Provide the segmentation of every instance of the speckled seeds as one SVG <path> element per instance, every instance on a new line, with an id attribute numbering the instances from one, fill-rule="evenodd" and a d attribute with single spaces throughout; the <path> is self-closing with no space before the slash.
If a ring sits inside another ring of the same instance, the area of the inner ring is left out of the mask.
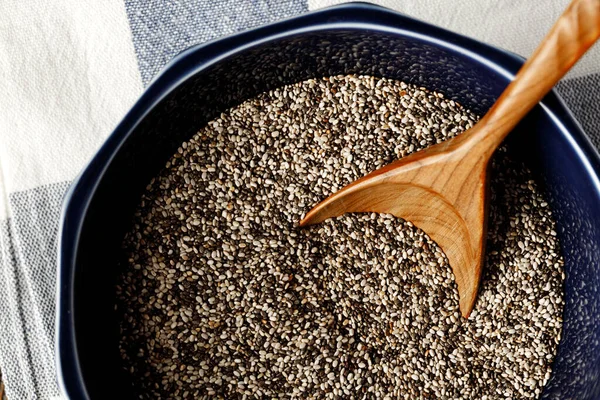
<path id="1" fill-rule="evenodd" d="M 296 225 L 311 206 L 352 181 L 393 160 L 463 132 L 474 124 L 477 117 L 442 95 L 396 81 L 365 76 L 340 76 L 306 81 L 260 95 L 222 114 L 180 147 L 161 174 L 149 184 L 124 243 L 127 259 L 117 288 L 122 337 L 121 353 L 140 398 L 183 398 L 414 399 L 425 398 L 458 399 L 538 398 L 548 378 L 561 333 L 563 302 L 563 268 L 551 213 L 526 169 L 512 160 L 504 148 L 494 157 L 487 257 L 480 295 L 469 321 L 460 317 L 456 287 L 450 267 L 440 248 L 411 223 L 388 215 L 364 214 L 346 215 L 303 230 Z"/>

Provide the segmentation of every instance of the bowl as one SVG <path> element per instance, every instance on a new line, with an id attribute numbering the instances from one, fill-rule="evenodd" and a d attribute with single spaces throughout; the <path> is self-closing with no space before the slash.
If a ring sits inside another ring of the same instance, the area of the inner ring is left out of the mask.
<path id="1" fill-rule="evenodd" d="M 159 171 L 181 143 L 221 112 L 269 89 L 315 77 L 354 73 L 394 78 L 439 91 L 481 115 L 489 108 L 523 63 L 520 57 L 377 6 L 355 3 L 326 9 L 194 47 L 179 54 L 150 85 L 72 185 L 65 199 L 59 240 L 57 340 L 58 378 L 62 392 L 72 399 L 131 398 L 129 379 L 122 368 L 118 347 L 119 329 L 115 311 L 115 286 L 122 239 L 145 186 Z M 534 173 L 552 207 L 557 223 L 566 269 L 564 327 L 551 377 L 543 393 L 543 398 L 595 399 L 600 393 L 600 220 L 600 161 L 594 148 L 557 95 L 551 91 L 516 129 L 520 133 L 509 136 L 514 152 Z"/>

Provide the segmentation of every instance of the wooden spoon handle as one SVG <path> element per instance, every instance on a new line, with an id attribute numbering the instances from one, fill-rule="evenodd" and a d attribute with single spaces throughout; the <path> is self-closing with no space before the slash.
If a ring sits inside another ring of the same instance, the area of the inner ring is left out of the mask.
<path id="1" fill-rule="evenodd" d="M 486 128 L 474 130 L 473 140 L 490 156 L 506 136 L 517 124 L 552 88 L 600 36 L 600 0 L 573 0 L 569 6 L 555 24 L 540 45 L 519 71 L 514 79 L 505 90 L 494 105 L 477 125 Z"/>

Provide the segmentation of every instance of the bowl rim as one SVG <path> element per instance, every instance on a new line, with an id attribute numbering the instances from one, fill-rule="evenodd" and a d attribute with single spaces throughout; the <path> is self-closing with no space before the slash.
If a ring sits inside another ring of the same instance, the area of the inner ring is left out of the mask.
<path id="1" fill-rule="evenodd" d="M 189 47 L 174 57 L 153 80 L 76 178 L 65 195 L 61 212 L 58 236 L 56 330 L 55 351 L 58 383 L 61 393 L 71 398 L 89 399 L 79 362 L 74 322 L 74 279 L 79 238 L 90 202 L 110 163 L 134 129 L 158 103 L 189 77 L 234 54 L 268 42 L 297 35 L 326 30 L 367 30 L 389 33 L 430 44 L 460 54 L 486 66 L 505 78 L 512 80 L 524 61 L 522 57 L 377 5 L 357 2 L 325 8 L 247 31 Z M 558 95 L 553 89 L 540 103 L 541 107 L 571 144 L 586 169 L 587 177 L 593 184 L 596 193 L 600 198 L 600 158 L 596 149 Z"/>

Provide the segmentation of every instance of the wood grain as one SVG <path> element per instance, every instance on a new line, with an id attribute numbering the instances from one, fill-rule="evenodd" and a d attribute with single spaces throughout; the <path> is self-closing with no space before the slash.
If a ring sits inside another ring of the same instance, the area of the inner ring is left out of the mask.
<path id="1" fill-rule="evenodd" d="M 0 370 L 0 400 L 7 400 L 4 388 L 4 385 L 2 379 L 2 374 Z"/>
<path id="2" fill-rule="evenodd" d="M 457 283 L 460 309 L 463 316 L 468 317 L 474 306 L 481 276 L 487 230 L 488 176 L 488 164 L 495 150 L 516 125 L 543 97 L 600 36 L 600 0 L 574 0 L 553 27 L 531 58 L 527 61 L 490 110 L 473 128 L 459 136 L 396 161 L 348 185 L 310 210 L 299 224 L 304 226 L 321 222 L 328 218 L 350 212 L 368 212 L 389 213 L 410 221 L 423 230 L 440 245 L 448 258 Z"/>

